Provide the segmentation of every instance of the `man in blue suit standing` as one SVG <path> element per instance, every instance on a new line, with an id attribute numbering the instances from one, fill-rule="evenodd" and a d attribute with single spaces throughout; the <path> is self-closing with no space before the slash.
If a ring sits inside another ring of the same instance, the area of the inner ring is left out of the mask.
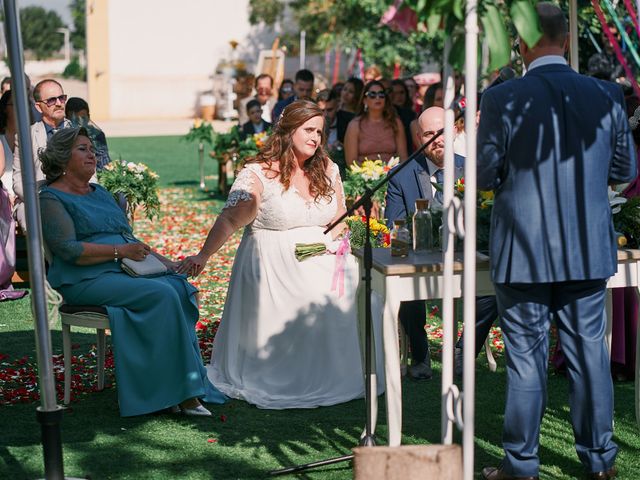
<path id="1" fill-rule="evenodd" d="M 579 75 L 566 64 L 567 23 L 561 10 L 550 2 L 536 4 L 543 36 L 533 47 L 520 42 L 522 59 L 528 70 L 524 77 L 501 84 L 483 94 L 478 135 L 478 189 L 495 189 L 490 242 L 491 274 L 494 282 L 506 348 L 507 388 L 503 435 L 504 458 L 501 467 L 482 469 L 485 480 L 537 479 L 539 471 L 538 447 L 541 420 L 545 409 L 549 327 L 552 316 L 556 319 L 560 338 L 567 357 L 571 416 L 578 456 L 590 479 L 615 479 L 616 444 L 612 441 L 613 391 L 607 348 L 604 339 L 606 281 L 617 269 L 616 242 L 608 199 L 608 185 L 633 180 L 636 170 L 635 156 L 621 89 L 615 84 Z"/>

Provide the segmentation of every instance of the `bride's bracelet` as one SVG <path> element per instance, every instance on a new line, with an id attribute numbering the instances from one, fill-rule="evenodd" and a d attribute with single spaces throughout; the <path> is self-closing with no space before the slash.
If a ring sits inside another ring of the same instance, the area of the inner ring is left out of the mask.
<path id="1" fill-rule="evenodd" d="M 114 262 L 117 263 L 119 259 L 119 253 L 116 245 L 113 245 L 114 253 Z"/>

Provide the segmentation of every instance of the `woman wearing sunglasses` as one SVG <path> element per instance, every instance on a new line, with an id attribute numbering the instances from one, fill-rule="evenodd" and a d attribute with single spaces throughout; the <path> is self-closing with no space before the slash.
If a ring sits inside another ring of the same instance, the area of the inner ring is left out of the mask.
<path id="1" fill-rule="evenodd" d="M 348 125 L 345 137 L 345 159 L 348 167 L 354 163 L 359 164 L 366 158 L 373 160 L 379 158 L 385 162 L 394 156 L 399 156 L 401 160 L 407 159 L 407 150 L 406 139 L 403 125 L 397 115 L 389 97 L 380 81 L 375 80 L 370 82 L 365 86 L 358 114 Z"/>

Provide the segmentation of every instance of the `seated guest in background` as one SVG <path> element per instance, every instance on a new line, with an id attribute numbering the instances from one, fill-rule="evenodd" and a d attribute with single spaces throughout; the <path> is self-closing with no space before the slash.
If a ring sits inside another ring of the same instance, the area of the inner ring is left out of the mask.
<path id="1" fill-rule="evenodd" d="M 379 158 L 385 162 L 394 156 L 399 156 L 401 161 L 407 158 L 406 139 L 403 126 L 394 109 L 382 83 L 378 81 L 373 81 L 365 86 L 362 103 L 358 116 L 349 123 L 345 137 L 345 158 L 347 167 L 354 163 L 360 164 L 366 158 L 374 160 Z"/>
<path id="2" fill-rule="evenodd" d="M 65 106 L 67 98 L 60 83 L 53 79 L 44 79 L 35 86 L 33 94 L 35 101 L 36 108 L 42 116 L 42 120 L 35 123 L 31 126 L 31 139 L 36 182 L 43 182 L 45 178 L 41 168 L 38 152 L 46 146 L 47 141 L 56 131 L 70 126 L 70 122 L 65 117 Z M 26 231 L 26 224 L 24 210 L 23 197 L 22 168 L 19 145 L 16 137 L 12 170 L 13 189 L 16 195 L 16 199 L 14 207 L 14 216 L 24 233 Z"/>
<path id="3" fill-rule="evenodd" d="M 11 200 L 8 191 L 4 188 L 3 179 L 0 179 L 0 302 L 7 300 L 13 300 L 21 298 L 26 295 L 27 291 L 18 291 L 14 290 L 11 282 L 15 268 L 16 255 L 15 242 L 15 223 L 11 211 Z M 5 162 L 4 151 L 0 147 L 0 172 L 5 171 Z"/>
<path id="4" fill-rule="evenodd" d="M 271 76 L 265 73 L 256 76 L 254 87 L 255 91 L 255 96 L 246 98 L 241 100 L 240 105 L 238 109 L 239 113 L 239 124 L 243 125 L 250 120 L 247 114 L 247 104 L 252 100 L 257 100 L 261 106 L 262 118 L 266 123 L 272 123 L 271 113 L 277 101 L 273 96 L 273 80 Z"/>
<path id="5" fill-rule="evenodd" d="M 422 107 L 423 111 L 433 106 L 444 107 L 444 102 L 443 98 L 444 94 L 443 85 L 441 82 L 437 82 L 428 87 L 423 97 Z M 414 119 L 410 124 L 411 139 L 415 139 L 418 134 L 418 128 L 417 123 Z M 414 149 L 418 148 L 420 144 L 414 145 Z"/>
<path id="6" fill-rule="evenodd" d="M 416 120 L 417 116 L 413 110 L 408 90 L 405 84 L 402 80 L 396 79 L 391 82 L 391 88 L 390 92 L 391 100 L 402 123 L 405 131 L 406 141 L 408 153 L 411 154 L 415 150 L 413 146 L 413 141 L 411 133 L 411 122 Z"/>
<path id="7" fill-rule="evenodd" d="M 350 77 L 345 83 L 341 91 L 338 109 L 336 116 L 337 138 L 339 142 L 344 143 L 344 140 L 349 122 L 354 118 L 359 110 L 360 105 L 362 101 L 362 92 L 364 88 L 363 81 L 355 77 Z"/>
<path id="8" fill-rule="evenodd" d="M 380 69 L 377 65 L 373 64 L 367 68 L 364 72 L 363 79 L 365 84 L 374 81 L 378 81 L 382 80 L 382 73 Z"/>
<path id="9" fill-rule="evenodd" d="M 254 99 L 246 103 L 246 110 L 249 121 L 248 121 L 242 125 L 242 130 L 245 135 L 251 135 L 267 131 L 271 126 L 271 124 L 265 121 L 262 116 L 262 106 L 258 100 Z"/>
<path id="10" fill-rule="evenodd" d="M 344 82 L 336 82 L 331 88 L 331 93 L 336 96 L 337 99 L 340 99 L 342 90 L 344 86 Z"/>
<path id="11" fill-rule="evenodd" d="M 65 107 L 65 116 L 71 122 L 72 126 L 84 126 L 92 137 L 92 141 L 94 145 L 97 162 L 97 170 L 100 171 L 111 161 L 108 150 L 108 147 L 105 134 L 90 118 L 89 106 L 87 102 L 81 98 L 76 97 L 72 97 L 67 100 Z"/>
<path id="12" fill-rule="evenodd" d="M 290 79 L 284 79 L 281 84 L 278 94 L 278 101 L 286 100 L 290 97 L 294 95 L 293 87 L 295 83 Z"/>
<path id="13" fill-rule="evenodd" d="M 316 101 L 317 104 L 323 112 L 324 116 L 325 131 L 326 137 L 326 143 L 325 148 L 328 150 L 334 150 L 339 144 L 337 137 L 337 121 L 336 117 L 338 102 L 338 98 L 333 90 L 326 89 L 318 93 Z"/>
<path id="14" fill-rule="evenodd" d="M 278 102 L 275 106 L 272 113 L 272 123 L 276 124 L 285 107 L 297 100 L 302 99 L 310 99 L 313 93 L 314 79 L 313 73 L 309 70 L 305 69 L 301 69 L 295 73 L 295 82 L 293 86 L 294 94 L 285 99 Z"/>
<path id="15" fill-rule="evenodd" d="M 6 191 L 9 193 L 10 197 L 14 196 L 12 176 L 13 152 L 15 146 L 16 130 L 16 119 L 13 104 L 12 93 L 10 89 L 4 92 L 0 98 L 0 140 L 2 143 L 2 149 L 4 153 L 4 168 L 0 170 L 0 179 Z"/>
<path id="16" fill-rule="evenodd" d="M 40 193 L 44 239 L 53 256 L 47 276 L 50 285 L 60 292 L 67 303 L 73 305 L 103 305 L 107 308 L 115 356 L 118 399 L 121 416 L 141 415 L 177 406 L 186 414 L 208 416 L 212 414 L 199 403 L 199 398 L 211 403 L 224 403 L 225 398 L 207 379 L 195 332 L 195 324 L 198 319 L 197 291 L 183 276 L 171 272 L 178 265 L 154 251 L 134 237 L 125 215 L 107 190 L 89 181 L 95 173 L 96 159 L 87 130 L 83 128 L 66 128 L 56 133 L 48 140 L 46 148 L 40 155 L 46 182 Z M 151 278 L 129 276 L 120 268 L 120 259 L 142 260 L 152 254 L 170 269 L 166 274 Z"/>
<path id="17" fill-rule="evenodd" d="M 414 111 L 417 114 L 421 113 L 422 109 L 420 104 L 417 102 L 418 90 L 418 85 L 413 77 L 408 77 L 403 80 L 406 87 L 407 87 L 409 99 L 411 103 L 411 107 Z"/>
<path id="18" fill-rule="evenodd" d="M 4 77 L 0 83 L 0 94 L 3 94 L 11 89 L 11 78 L 9 77 Z"/>

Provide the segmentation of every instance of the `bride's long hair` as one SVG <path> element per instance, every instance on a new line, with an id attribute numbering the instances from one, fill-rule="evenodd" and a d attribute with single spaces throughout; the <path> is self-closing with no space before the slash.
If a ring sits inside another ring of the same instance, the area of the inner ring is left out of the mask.
<path id="1" fill-rule="evenodd" d="M 291 176 L 296 166 L 296 161 L 293 150 L 292 137 L 295 131 L 307 121 L 318 116 L 323 116 L 323 112 L 314 102 L 307 100 L 298 100 L 288 105 L 284 110 L 272 133 L 266 141 L 260 152 L 254 157 L 248 159 L 246 163 L 257 163 L 266 164 L 266 170 L 273 173 L 273 178 L 279 175 L 279 180 L 285 188 L 289 189 L 291 181 Z M 324 128 L 321 135 L 321 142 L 312 156 L 305 161 L 303 169 L 310 182 L 309 190 L 316 202 L 321 198 L 330 199 L 334 191 L 331 185 L 331 181 L 326 172 L 330 160 L 324 149 L 325 139 Z M 278 171 L 272 167 L 274 162 L 280 163 Z"/>

